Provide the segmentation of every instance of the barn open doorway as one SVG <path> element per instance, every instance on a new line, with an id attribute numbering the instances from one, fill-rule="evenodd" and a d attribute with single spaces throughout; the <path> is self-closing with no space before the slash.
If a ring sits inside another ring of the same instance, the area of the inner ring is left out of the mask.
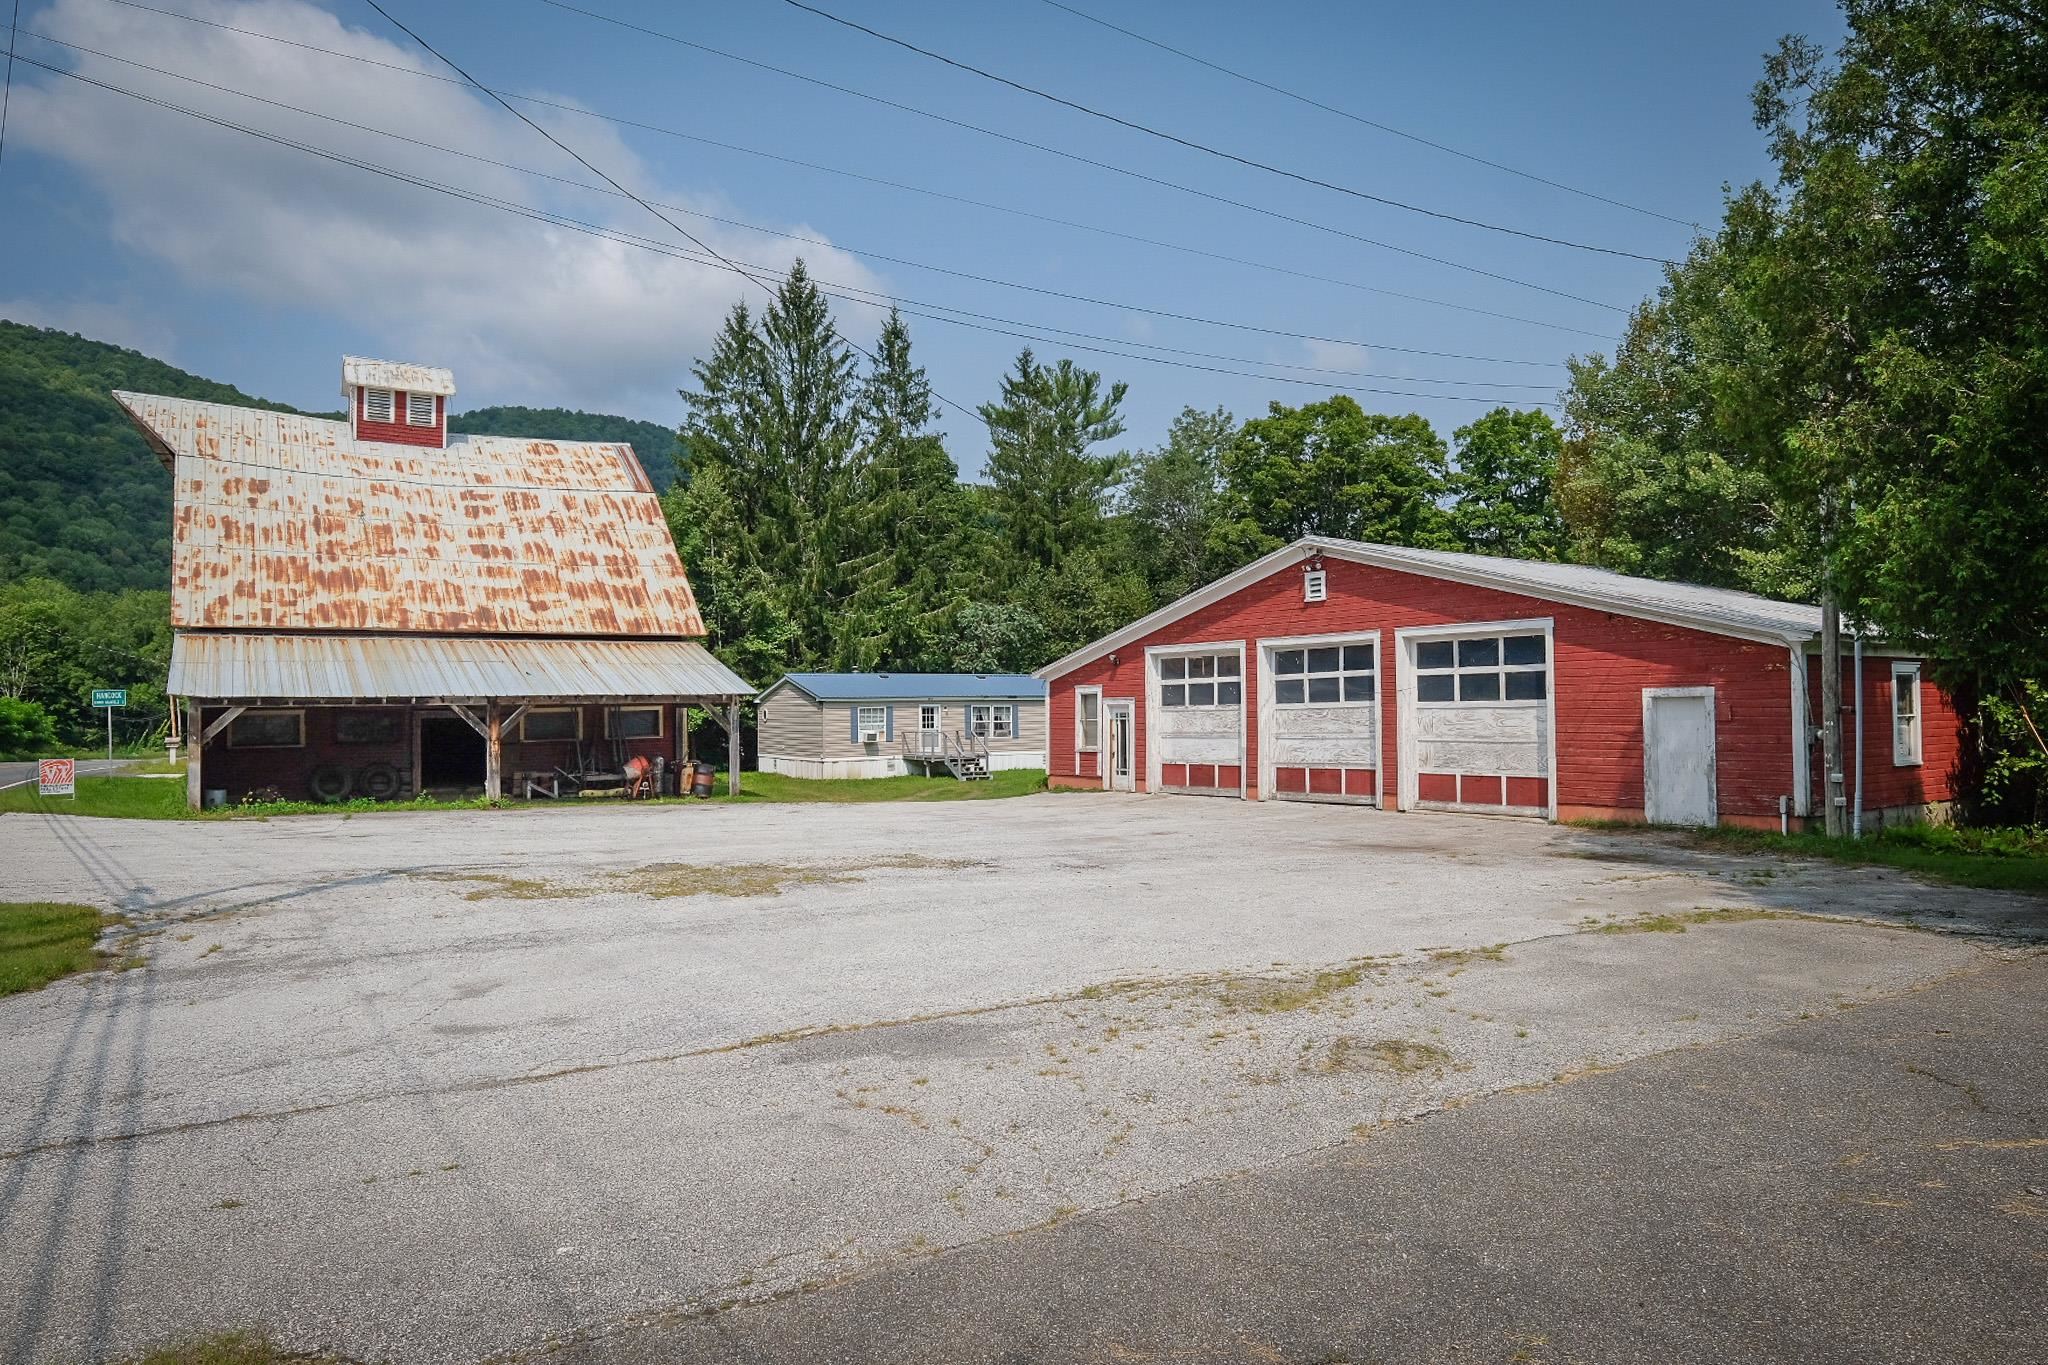
<path id="1" fill-rule="evenodd" d="M 480 789 L 485 785 L 487 756 L 485 739 L 458 716 L 422 716 L 419 721 L 419 790 L 448 789 Z"/>

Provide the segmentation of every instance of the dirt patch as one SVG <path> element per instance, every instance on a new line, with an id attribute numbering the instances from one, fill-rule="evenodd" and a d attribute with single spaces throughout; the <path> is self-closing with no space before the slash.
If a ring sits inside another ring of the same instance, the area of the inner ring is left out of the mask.
<path id="1" fill-rule="evenodd" d="M 708 895 L 742 898 L 779 895 L 793 887 L 851 883 L 863 880 L 863 874 L 875 870 L 957 870 L 983 865 L 972 860 L 934 858 L 921 855 L 898 855 L 882 858 L 810 864 L 766 863 L 720 864 L 656 863 L 629 869 L 596 873 L 580 881 L 556 881 L 476 871 L 427 872 L 411 874 L 421 879 L 470 884 L 465 900 L 570 900 L 608 894 L 635 894 L 658 900 Z"/>
<path id="2" fill-rule="evenodd" d="M 1436 1044 L 1408 1039 L 1383 1039 L 1370 1042 L 1350 1035 L 1340 1035 L 1299 1064 L 1302 1070 L 1327 1075 L 1366 1071 L 1403 1076 L 1446 1070 L 1454 1064 L 1455 1057 L 1449 1050 Z"/>
<path id="3" fill-rule="evenodd" d="M 1648 914 L 1633 917 L 1604 919 L 1596 917 L 1581 920 L 1577 926 L 1581 932 L 1602 934 L 1685 933 L 1689 927 L 1767 920 L 1801 919 L 1837 923 L 1844 922 L 1826 917 L 1752 907 L 1703 907 L 1692 911 Z"/>

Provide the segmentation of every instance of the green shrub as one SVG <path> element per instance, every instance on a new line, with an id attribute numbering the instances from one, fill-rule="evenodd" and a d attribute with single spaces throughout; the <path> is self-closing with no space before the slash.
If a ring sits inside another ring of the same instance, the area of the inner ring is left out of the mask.
<path id="1" fill-rule="evenodd" d="M 0 696 L 0 757 L 36 758 L 54 753 L 58 739 L 51 718 L 41 705 L 35 702 Z"/>

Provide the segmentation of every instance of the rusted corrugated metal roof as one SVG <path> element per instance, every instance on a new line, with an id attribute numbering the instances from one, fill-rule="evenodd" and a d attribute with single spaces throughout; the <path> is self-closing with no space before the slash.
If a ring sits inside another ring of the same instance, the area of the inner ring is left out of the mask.
<path id="1" fill-rule="evenodd" d="M 627 445 L 455 436 L 445 449 L 355 441 L 346 422 L 146 395 L 117 392 L 115 396 L 171 464 L 174 480 L 172 623 L 180 629 L 395 631 L 423 633 L 665 637 L 701 637 L 706 630 L 651 485 Z"/>
<path id="2" fill-rule="evenodd" d="M 547 699 L 578 700 L 684 698 L 709 701 L 750 699 L 753 690 L 698 642 L 669 640 L 492 639 L 374 635 L 214 634 L 188 632 L 175 636 L 168 687 L 172 695 L 212 700 L 321 702 L 375 699 Z"/>
<path id="3" fill-rule="evenodd" d="M 350 387 L 365 386 L 447 396 L 456 393 L 452 371 L 422 365 L 346 355 L 343 360 L 343 394 L 348 397 Z"/>

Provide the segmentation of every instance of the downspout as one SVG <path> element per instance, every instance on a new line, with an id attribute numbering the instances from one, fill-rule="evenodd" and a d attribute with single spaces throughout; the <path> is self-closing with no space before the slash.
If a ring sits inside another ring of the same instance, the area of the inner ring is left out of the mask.
<path id="1" fill-rule="evenodd" d="M 1851 828 L 1851 838 L 1860 838 L 1863 807 L 1865 752 L 1864 717 L 1866 708 L 1863 681 L 1863 639 L 1859 623 L 1853 639 L 1854 660 L 1853 667 L 1855 706 L 1855 770 Z"/>

